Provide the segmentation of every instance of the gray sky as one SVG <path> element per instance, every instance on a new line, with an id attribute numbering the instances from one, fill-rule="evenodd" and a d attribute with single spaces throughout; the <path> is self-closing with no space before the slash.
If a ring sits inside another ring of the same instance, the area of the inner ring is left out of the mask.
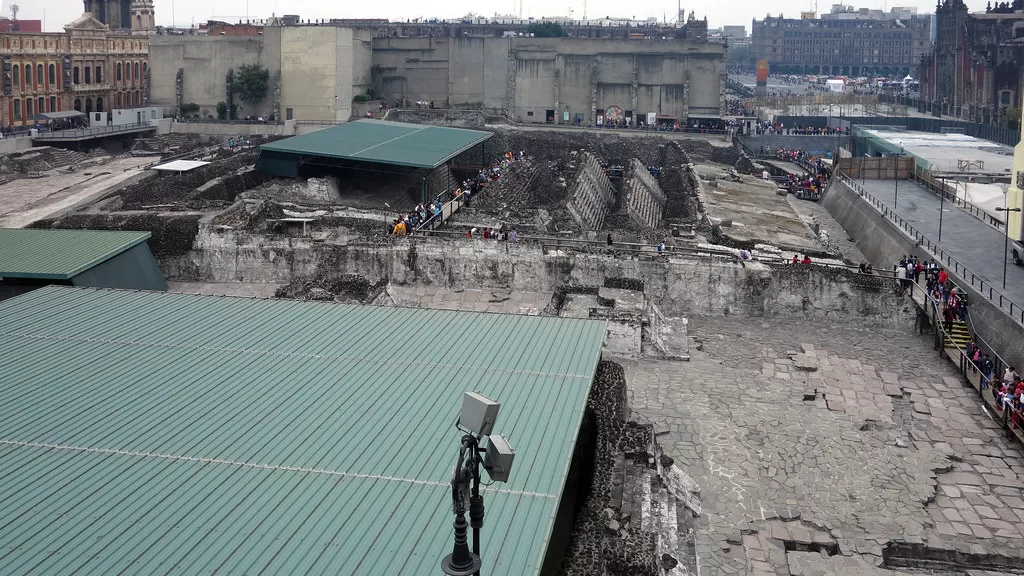
<path id="1" fill-rule="evenodd" d="M 304 19 L 343 17 L 357 18 L 380 17 L 396 20 L 419 17 L 455 18 L 473 12 L 487 16 L 519 12 L 519 0 L 446 0 L 442 2 L 425 2 L 421 0 L 390 0 L 386 2 L 347 0 L 340 2 L 329 0 L 155 0 L 157 24 L 165 25 L 174 24 L 183 25 L 203 22 L 212 18 L 233 21 L 246 18 L 264 18 L 273 14 L 298 14 Z M 691 0 L 682 4 L 687 11 L 694 10 L 698 18 L 706 16 L 712 29 L 727 24 L 744 24 L 749 31 L 752 18 L 763 18 L 770 4 L 773 16 L 780 14 L 797 17 L 800 11 L 812 8 L 813 0 L 777 0 L 769 2 L 750 0 L 732 0 L 728 2 L 697 3 Z M 25 19 L 44 19 L 46 31 L 55 31 L 84 12 L 81 0 L 1 0 L 3 16 L 10 16 L 9 6 L 15 3 L 20 5 L 19 17 Z M 607 16 L 644 18 L 649 16 L 673 18 L 678 3 L 669 1 L 635 0 L 628 2 L 608 0 L 587 0 L 587 17 L 602 17 Z M 567 16 L 571 8 L 573 18 L 583 18 L 584 0 L 522 0 L 523 17 Z M 853 4 L 858 7 L 880 8 L 898 5 L 917 5 L 920 13 L 933 12 L 935 3 L 928 0 L 909 0 L 904 2 L 871 1 Z M 971 11 L 983 10 L 987 0 L 965 0 Z M 818 4 L 819 12 L 829 12 L 832 2 L 825 1 Z"/>

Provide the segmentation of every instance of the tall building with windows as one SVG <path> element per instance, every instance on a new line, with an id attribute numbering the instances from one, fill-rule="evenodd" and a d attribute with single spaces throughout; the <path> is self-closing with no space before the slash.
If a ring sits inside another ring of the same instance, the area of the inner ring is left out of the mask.
<path id="1" fill-rule="evenodd" d="M 894 8 L 889 12 L 874 10 L 855 10 L 838 4 L 831 13 L 815 18 L 813 13 L 807 13 L 798 19 L 767 16 L 762 20 L 753 19 L 751 44 L 756 58 L 767 60 L 772 73 L 841 75 L 854 77 L 865 76 L 918 76 L 922 56 L 930 51 L 931 15 L 918 15 L 914 9 Z"/>
<path id="2" fill-rule="evenodd" d="M 3 84 L 0 93 L 0 127 L 34 126 L 38 114 L 71 110 L 89 112 L 145 105 L 147 100 L 145 79 L 148 68 L 149 36 L 131 34 L 125 31 L 111 32 L 107 26 L 87 13 L 66 26 L 63 33 L 0 32 L 0 60 L 3 72 Z"/>

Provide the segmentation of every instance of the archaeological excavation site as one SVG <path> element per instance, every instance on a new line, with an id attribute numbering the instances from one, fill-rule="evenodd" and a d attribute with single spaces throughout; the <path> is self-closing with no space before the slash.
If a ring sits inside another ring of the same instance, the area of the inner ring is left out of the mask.
<path id="1" fill-rule="evenodd" d="M 1007 439 L 952 364 L 940 360 L 914 302 L 887 275 L 863 273 L 862 238 L 851 237 L 822 204 L 787 194 L 727 136 L 485 126 L 477 130 L 364 119 L 301 135 L 235 138 L 172 134 L 143 139 L 121 154 L 40 148 L 0 158 L 1 232 L 144 232 L 136 242 L 92 271 L 74 267 L 65 276 L 0 273 L 0 334 L 12 343 L 53 347 L 46 354 L 73 356 L 72 344 L 151 342 L 169 356 L 148 358 L 158 364 L 187 348 L 197 354 L 254 354 L 255 362 L 297 363 L 286 370 L 297 392 L 326 373 L 329 358 L 352 364 L 333 374 L 340 386 L 369 365 L 386 367 L 388 384 L 415 388 L 432 377 L 447 397 L 402 394 L 396 414 L 440 413 L 444 450 L 423 449 L 421 470 L 433 473 L 407 488 L 441 485 L 423 528 L 411 520 L 425 569 L 407 567 L 402 574 L 439 574 L 438 561 L 451 551 L 452 511 L 445 490 L 459 442 L 449 425 L 462 389 L 500 392 L 503 413 L 495 426 L 516 448 L 517 462 L 506 488 L 488 487 L 482 573 L 592 576 L 1024 574 L 1024 462 L 1020 445 Z M 4 436 L 38 444 L 169 454 L 333 473 L 332 482 L 413 478 L 384 447 L 380 470 L 353 456 L 350 469 L 329 461 L 198 450 L 187 446 L 142 448 L 149 425 L 125 419 L 142 441 L 33 432 L 26 415 Z M 117 281 L 149 261 L 164 283 L 158 296 Z M 275 426 L 273 417 L 239 410 L 195 417 L 257 422 L 237 438 Z M 81 327 L 47 324 L 47 298 L 79 315 Z M 546 377 L 530 384 L 548 395 L 528 406 L 515 377 Z M 267 540 L 315 539 L 303 526 L 263 535 Z M 604 337 L 595 344 L 576 333 L 600 321 Z M 329 428 L 288 423 L 305 439 Z M 403 516 L 399 493 L 383 516 Z M 519 321 L 544 323 L 545 341 Z M 536 453 L 558 451 L 558 464 L 544 464 Z M 190 523 L 190 531 L 222 531 L 212 523 Z M 257 393 L 247 385 L 234 387 L 233 399 Z M 17 354 L 5 364 L 14 371 L 30 357 Z M 121 380 L 125 397 L 135 398 L 132 380 Z M 209 380 L 229 382 L 213 363 Z M 382 523 L 359 531 L 385 534 Z M 552 506 L 533 510 L 529 497 Z M 274 389 L 251 384 L 270 399 Z M 537 532 L 537 542 L 512 534 Z"/>

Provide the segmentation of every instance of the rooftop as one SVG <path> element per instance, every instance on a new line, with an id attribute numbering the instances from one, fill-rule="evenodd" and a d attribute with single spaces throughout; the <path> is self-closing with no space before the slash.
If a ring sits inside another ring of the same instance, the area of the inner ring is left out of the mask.
<path id="1" fill-rule="evenodd" d="M 422 169 L 434 169 L 463 152 L 493 136 L 490 132 L 453 128 L 396 123 L 387 121 L 363 119 L 307 134 L 293 137 L 262 145 L 261 151 L 290 156 L 303 155 L 403 166 Z"/>
<path id="2" fill-rule="evenodd" d="M 886 141 L 897 148 L 902 144 L 904 149 L 929 164 L 929 168 L 934 172 L 952 172 L 959 171 L 959 161 L 981 161 L 984 167 L 974 164 L 968 171 L 978 173 L 1009 173 L 1013 160 L 1013 148 L 1004 145 L 962 134 L 952 133 L 939 133 L 887 130 L 864 129 L 867 134 Z"/>
<path id="3" fill-rule="evenodd" d="M 151 232 L 137 232 L 90 230 L 20 229 L 0 228 L 0 277 L 67 280 L 82 272 L 114 257 L 149 239 Z"/>
<path id="4" fill-rule="evenodd" d="M 487 518 L 482 554 L 488 574 L 537 574 L 546 550 L 604 336 L 605 322 L 556 318 L 50 286 L 0 303 L 0 388 L 6 400 L 0 408 L 0 462 L 6 519 L 0 530 L 0 573 L 156 574 L 170 571 L 289 574 L 435 574 L 452 538 L 449 479 L 461 434 L 453 426 L 465 390 L 476 390 L 504 404 L 495 430 L 508 437 L 518 454 L 510 483 L 486 488 Z"/>

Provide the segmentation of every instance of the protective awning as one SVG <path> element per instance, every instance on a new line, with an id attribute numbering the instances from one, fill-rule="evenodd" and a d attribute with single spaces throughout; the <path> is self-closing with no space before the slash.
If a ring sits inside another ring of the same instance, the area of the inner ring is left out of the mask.
<path id="1" fill-rule="evenodd" d="M 721 120 L 722 119 L 720 115 L 710 114 L 696 114 L 690 113 L 692 114 L 688 114 L 688 118 L 693 119 Z"/>
<path id="2" fill-rule="evenodd" d="M 75 110 L 69 110 L 67 111 L 51 112 L 37 114 L 34 120 L 58 120 L 85 116 L 85 113 Z"/>

